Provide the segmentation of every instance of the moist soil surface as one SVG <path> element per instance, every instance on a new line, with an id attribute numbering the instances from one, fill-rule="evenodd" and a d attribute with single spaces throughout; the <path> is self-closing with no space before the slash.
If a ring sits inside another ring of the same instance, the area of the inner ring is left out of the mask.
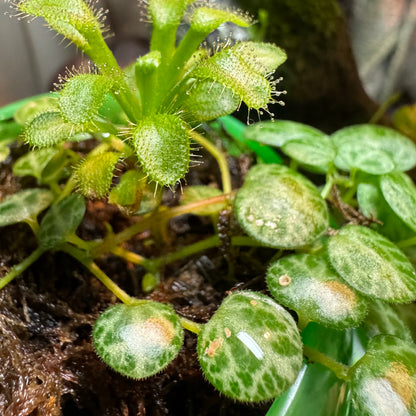
<path id="1" fill-rule="evenodd" d="M 203 377 L 196 354 L 196 336 L 186 331 L 184 344 L 177 358 L 161 373 L 141 381 L 129 379 L 118 374 L 105 365 L 95 353 L 91 340 L 92 327 L 99 314 L 109 306 L 117 302 L 116 298 L 81 265 L 63 252 L 51 252 L 45 254 L 25 272 L 0 291 L 0 414 L 6 416 L 31 416 L 80 415 L 84 416 L 205 415 L 265 415 L 271 403 L 252 404 L 239 404 L 222 396 Z M 223 242 L 222 247 L 210 250 L 168 265 L 162 270 L 160 283 L 152 293 L 146 295 L 140 287 L 145 272 L 142 268 L 110 255 L 98 259 L 97 263 L 115 282 L 132 296 L 170 303 L 180 315 L 198 322 L 207 322 L 229 291 L 243 288 L 264 291 L 264 266 L 273 253 L 268 250 L 250 249 L 231 250 L 228 243 L 230 233 L 237 227 L 229 213 L 220 215 L 219 228 Z M 124 247 L 150 258 L 162 255 L 212 235 L 215 227 L 209 218 L 187 215 L 171 220 L 165 236 L 156 236 L 147 231 L 130 240 Z M 36 246 L 35 238 L 26 223 L 1 228 L 0 244 L 0 276 L 4 275 L 13 266 L 29 255 Z M 125 216 L 115 207 L 102 200 L 88 202 L 86 218 L 78 230 L 79 237 L 89 240 L 104 237 L 106 222 L 117 232 L 129 225 L 133 220 Z M 15 178 L 11 173 L 12 160 L 16 158 L 21 150 L 12 148 L 12 158 L 2 166 L 0 174 L 0 195 L 2 199 L 7 195 L 37 184 L 27 178 Z M 209 157 L 204 155 L 204 163 L 190 170 L 186 184 L 207 184 L 218 186 L 219 179 L 216 163 Z M 238 159 L 228 159 L 235 188 L 240 186 L 250 162 L 245 156 Z M 177 205 L 181 190 L 174 192 L 166 191 L 163 204 Z"/>

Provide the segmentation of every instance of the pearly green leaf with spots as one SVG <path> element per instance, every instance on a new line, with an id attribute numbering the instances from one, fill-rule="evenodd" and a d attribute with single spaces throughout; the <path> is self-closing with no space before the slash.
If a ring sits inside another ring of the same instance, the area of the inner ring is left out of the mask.
<path id="1" fill-rule="evenodd" d="M 388 302 L 403 303 L 416 299 L 416 273 L 409 260 L 398 247 L 389 240 L 378 233 L 366 227 L 355 225 L 343 227 L 335 236 L 330 237 L 328 244 L 328 251 L 331 264 L 337 271 L 352 287 L 368 296 L 377 298 Z"/>
<path id="2" fill-rule="evenodd" d="M 4 226 L 27 221 L 37 217 L 37 215 L 49 206 L 53 200 L 53 194 L 48 190 L 35 188 L 33 189 L 27 189 L 7 197 L 0 202 L 0 226 Z"/>
<path id="3" fill-rule="evenodd" d="M 319 140 L 324 136 L 327 137 L 323 132 L 313 127 L 297 122 L 286 120 L 274 120 L 272 121 L 266 121 L 252 124 L 245 129 L 244 134 L 246 139 L 252 140 L 272 146 L 279 147 L 283 146 L 287 141 L 296 140 L 312 140 L 310 141 Z"/>
<path id="4" fill-rule="evenodd" d="M 23 155 L 14 163 L 13 168 L 13 174 L 17 176 L 33 176 L 39 180 L 41 179 L 43 170 L 48 164 L 56 154 L 59 151 L 55 148 L 45 148 L 43 149 L 34 150 Z"/>
<path id="5" fill-rule="evenodd" d="M 304 254 L 287 255 L 270 265 L 267 274 L 267 282 L 270 292 L 278 302 L 295 311 L 304 318 L 332 328 L 341 329 L 357 326 L 364 319 L 367 309 L 367 303 L 362 296 L 346 284 L 330 266 L 324 255 Z"/>
<path id="6" fill-rule="evenodd" d="M 380 335 L 371 340 L 366 353 L 354 366 L 351 371 L 352 380 L 351 385 L 352 402 L 358 416 L 384 416 L 389 415 L 412 416 L 416 415 L 416 345 L 411 342 L 402 340 L 396 337 L 387 335 Z"/>
<path id="7" fill-rule="evenodd" d="M 337 131 L 330 136 L 337 150 L 337 155 L 335 159 L 335 164 L 340 170 L 350 171 L 355 169 L 359 169 L 370 174 L 378 175 L 387 173 L 396 170 L 406 171 L 416 166 L 416 147 L 411 140 L 394 130 L 381 126 L 367 124 L 350 126 Z"/>
<path id="8" fill-rule="evenodd" d="M 150 179 L 162 185 L 173 185 L 178 181 L 184 177 L 189 168 L 190 152 L 190 139 L 183 122 L 180 118 L 174 115 L 164 114 L 158 114 L 145 118 L 140 121 L 133 132 L 133 144 L 135 148 L 137 156 L 142 165 L 143 171 L 148 175 Z"/>
<path id="9" fill-rule="evenodd" d="M 235 213 L 238 221 L 242 227 L 250 236 L 267 245 L 278 248 L 298 248 L 311 244 L 328 229 L 328 212 L 326 204 L 313 184 L 302 175 L 282 165 L 265 164 L 253 167 L 249 172 L 242 187 L 238 192 L 235 199 Z"/>
<path id="10" fill-rule="evenodd" d="M 267 400 L 280 395 L 293 384 L 301 368 L 302 362 L 302 346 L 300 336 L 296 325 L 289 313 L 267 296 L 255 292 L 243 291 L 233 293 L 226 298 L 208 323 L 204 325 L 198 336 L 197 352 L 199 361 L 205 376 L 220 392 L 227 396 L 240 401 L 255 402 Z"/>
<path id="11" fill-rule="evenodd" d="M 403 222 L 409 226 L 414 231 L 416 231 L 416 188 L 409 176 L 401 172 L 393 172 L 382 176 L 380 179 L 380 187 L 383 195 L 386 201 L 391 208 Z"/>
<path id="12" fill-rule="evenodd" d="M 100 315 L 94 326 L 93 333 L 93 342 L 98 355 L 103 359 L 105 363 L 118 372 L 128 377 L 136 379 L 146 378 L 163 370 L 177 355 L 183 343 L 183 330 L 179 318 L 171 306 L 151 301 L 144 301 L 136 305 L 117 304 L 109 308 Z"/>

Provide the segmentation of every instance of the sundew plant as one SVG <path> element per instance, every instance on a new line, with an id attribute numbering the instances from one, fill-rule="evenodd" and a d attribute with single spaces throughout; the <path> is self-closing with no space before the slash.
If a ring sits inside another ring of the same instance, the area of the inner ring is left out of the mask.
<path id="1" fill-rule="evenodd" d="M 54 30 L 75 44 L 92 62 L 88 68 L 70 69 L 54 93 L 0 109 L 0 157 L 6 159 L 11 144 L 22 141 L 32 149 L 14 162 L 13 175 L 35 177 L 39 186 L 21 190 L 0 202 L 0 226 L 26 222 L 37 238 L 38 248 L 0 279 L 0 290 L 48 251 L 63 251 L 81 263 L 122 302 L 105 309 L 96 322 L 92 336 L 97 353 L 113 370 L 136 380 L 156 375 L 174 360 L 183 344 L 184 329 L 197 335 L 197 355 L 204 376 L 223 394 L 238 401 L 259 402 L 277 398 L 269 413 L 283 416 L 288 408 L 320 415 L 329 405 L 337 415 L 378 415 L 391 414 L 416 415 L 416 348 L 409 318 L 416 295 L 415 253 L 416 234 L 416 188 L 406 172 L 416 166 L 416 147 L 410 140 L 391 129 L 373 125 L 350 126 L 329 135 L 304 124 L 279 119 L 246 126 L 227 116 L 245 103 L 250 111 L 268 111 L 268 105 L 278 100 L 276 68 L 286 60 L 286 53 L 273 44 L 246 41 L 214 48 L 200 47 L 206 37 L 226 21 L 247 28 L 253 20 L 243 12 L 200 1 L 148 0 L 145 10 L 153 28 L 149 52 L 121 70 L 104 39 L 104 12 L 81 0 L 25 0 L 12 4 L 19 18 L 26 16 L 41 17 Z M 265 275 L 268 293 L 245 290 L 231 291 L 207 323 L 194 322 L 178 313 L 171 305 L 149 300 L 145 295 L 157 287 L 164 265 L 224 244 L 224 218 L 234 218 L 239 226 L 225 230 L 226 243 L 238 253 L 246 247 L 271 253 Z M 188 213 L 212 218 L 213 236 L 154 259 L 125 249 L 124 243 L 147 229 L 163 239 L 169 219 Z M 197 129 L 214 119 L 237 140 L 249 147 L 258 163 L 249 169 L 242 187 L 233 191 L 225 154 Z M 135 220 L 118 234 L 108 226 L 104 238 L 86 241 L 76 234 L 86 211 L 86 199 L 105 198 Z M 141 280 L 143 298 L 131 297 L 100 269 L 95 260 L 110 253 L 145 269 Z M 186 186 L 184 179 L 199 147 L 205 148 L 218 162 L 223 190 L 206 186 Z M 179 206 L 162 206 L 162 192 L 182 181 L 184 188 Z M 310 381 L 320 393 L 311 400 L 303 386 Z M 177 43 L 178 26 L 184 21 L 188 24 L 185 36 Z M 89 143 L 82 155 L 73 147 L 84 140 Z"/>

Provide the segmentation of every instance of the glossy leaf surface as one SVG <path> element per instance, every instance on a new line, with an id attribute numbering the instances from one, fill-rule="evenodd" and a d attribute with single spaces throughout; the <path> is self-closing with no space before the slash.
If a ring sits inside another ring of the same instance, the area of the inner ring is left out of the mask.
<path id="1" fill-rule="evenodd" d="M 113 369 L 126 376 L 137 379 L 146 378 L 163 370 L 177 355 L 182 345 L 183 339 L 183 330 L 178 317 L 171 306 L 166 305 L 156 302 L 149 301 L 136 305 L 128 305 L 120 304 L 112 306 L 102 313 L 94 325 L 93 334 L 93 342 L 98 355 Z"/>
<path id="2" fill-rule="evenodd" d="M 331 264 L 342 277 L 353 287 L 366 295 L 390 302 L 402 303 L 410 301 L 416 298 L 416 272 L 407 257 L 392 242 L 373 230 L 360 226 L 351 225 L 343 228 L 335 235 L 329 238 L 328 249 Z"/>
<path id="3" fill-rule="evenodd" d="M 323 255 L 303 254 L 296 254 L 283 257 L 270 266 L 267 273 L 267 281 L 270 292 L 276 298 L 278 302 L 294 310 L 301 316 L 325 326 L 341 329 L 356 326 L 364 319 L 367 308 L 367 302 L 343 281 L 340 277 L 329 265 L 327 260 Z"/>
<path id="4" fill-rule="evenodd" d="M 298 248 L 312 243 L 328 228 L 328 213 L 325 201 L 321 197 L 318 191 L 312 183 L 300 174 L 284 166 L 268 164 L 266 165 L 257 165 L 250 170 L 243 186 L 238 192 L 235 199 L 235 211 L 238 222 L 250 236 L 270 246 L 280 248 Z"/>
<path id="5" fill-rule="evenodd" d="M 222 393 L 237 400 L 254 402 L 266 400 L 282 394 L 295 380 L 302 364 L 302 345 L 297 327 L 292 317 L 281 307 L 267 296 L 255 292 L 243 291 L 233 293 L 226 298 L 208 323 L 204 325 L 198 337 L 198 357 L 203 371 L 208 380 Z"/>

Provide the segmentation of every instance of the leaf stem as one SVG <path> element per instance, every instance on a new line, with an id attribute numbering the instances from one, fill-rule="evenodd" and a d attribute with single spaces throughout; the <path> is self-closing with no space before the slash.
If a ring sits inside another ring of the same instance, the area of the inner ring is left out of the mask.
<path id="1" fill-rule="evenodd" d="M 395 244 L 401 249 L 404 248 L 416 245 L 416 237 L 411 237 L 411 238 L 403 240 L 400 241 Z"/>
<path id="2" fill-rule="evenodd" d="M 28 257 L 18 264 L 12 267 L 12 268 L 4 277 L 0 279 L 0 290 L 3 288 L 15 278 L 19 275 L 38 259 L 46 250 L 43 248 L 39 247 L 28 256 Z"/>
<path id="3" fill-rule="evenodd" d="M 350 367 L 341 363 L 314 349 L 304 345 L 303 350 L 304 354 L 308 360 L 319 363 L 323 365 L 332 371 L 339 380 L 349 381 L 349 377 L 348 374 Z"/>
<path id="4" fill-rule="evenodd" d="M 208 152 L 210 152 L 217 162 L 221 173 L 222 183 L 224 193 L 230 193 L 232 190 L 231 179 L 226 158 L 223 152 L 222 152 L 208 140 L 200 134 L 193 130 L 194 131 L 188 131 L 192 139 L 203 146 Z"/>
<path id="5" fill-rule="evenodd" d="M 198 335 L 202 329 L 203 325 L 190 320 L 186 318 L 180 316 L 179 318 L 182 326 L 189 331 L 194 333 Z"/>
<path id="6" fill-rule="evenodd" d="M 121 301 L 125 304 L 130 305 L 135 304 L 135 299 L 131 297 L 124 291 L 106 275 L 90 257 L 84 252 L 68 244 L 64 244 L 61 249 L 65 252 L 69 254 L 77 260 L 82 264 L 108 289 Z"/>

